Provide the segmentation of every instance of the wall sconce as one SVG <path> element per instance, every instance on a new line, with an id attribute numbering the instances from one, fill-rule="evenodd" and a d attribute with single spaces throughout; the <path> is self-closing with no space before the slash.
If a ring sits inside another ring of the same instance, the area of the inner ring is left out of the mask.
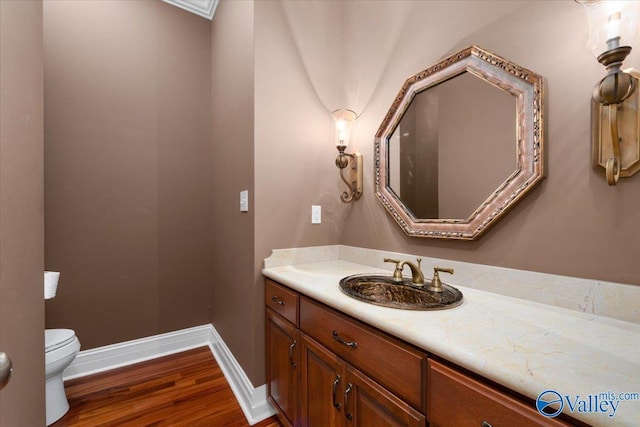
<path id="1" fill-rule="evenodd" d="M 637 20 L 639 11 L 639 2 L 616 0 L 611 1 L 589 0 L 575 0 L 586 8 L 589 26 L 589 44 L 598 61 L 606 67 L 607 74 L 594 88 L 592 96 L 592 159 L 594 169 L 606 178 L 607 183 L 611 186 L 616 185 L 620 177 L 629 177 L 640 170 L 640 137 L 638 111 L 639 93 L 637 89 L 640 73 L 634 70 L 621 70 L 622 63 L 631 51 L 630 42 L 634 40 L 637 34 Z"/>
<path id="2" fill-rule="evenodd" d="M 341 201 L 348 203 L 355 199 L 359 199 L 362 195 L 363 169 L 363 161 L 362 154 L 356 151 L 355 153 L 344 153 L 350 139 L 351 128 L 357 117 L 356 113 L 350 110 L 342 109 L 333 112 L 332 115 L 335 121 L 336 129 L 336 145 L 339 152 L 335 162 L 336 166 L 340 169 L 340 175 L 342 179 L 348 187 L 350 191 L 344 191 L 341 195 Z"/>

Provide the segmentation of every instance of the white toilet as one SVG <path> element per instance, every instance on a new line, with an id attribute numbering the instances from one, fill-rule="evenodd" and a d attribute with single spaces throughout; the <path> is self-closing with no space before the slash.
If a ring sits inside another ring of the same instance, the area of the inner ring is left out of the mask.
<path id="1" fill-rule="evenodd" d="M 46 385 L 46 426 L 50 425 L 59 419 L 69 410 L 69 406 L 65 392 L 62 375 L 64 369 L 70 365 L 80 350 L 80 343 L 73 330 L 67 329 L 47 329 L 45 332 L 45 363 Z"/>
<path id="2" fill-rule="evenodd" d="M 75 358 L 80 349 L 80 343 L 73 330 L 69 329 L 45 329 L 45 366 L 46 384 L 45 388 L 46 396 L 46 425 L 49 426 L 66 414 L 69 409 L 62 376 L 64 369 L 68 367 Z M 50 299 L 56 296 L 60 272 L 45 271 L 44 276 L 44 299 Z"/>

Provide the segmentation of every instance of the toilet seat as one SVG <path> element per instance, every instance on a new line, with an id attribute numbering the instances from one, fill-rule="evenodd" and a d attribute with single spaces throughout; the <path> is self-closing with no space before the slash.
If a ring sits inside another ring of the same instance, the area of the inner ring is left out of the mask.
<path id="1" fill-rule="evenodd" d="M 66 329 L 45 329 L 45 353 L 51 352 L 72 342 L 76 338 L 74 330 Z"/>

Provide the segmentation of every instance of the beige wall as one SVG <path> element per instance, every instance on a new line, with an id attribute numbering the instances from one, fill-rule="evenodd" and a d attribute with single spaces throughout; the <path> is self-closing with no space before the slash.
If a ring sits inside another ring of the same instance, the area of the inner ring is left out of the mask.
<path id="1" fill-rule="evenodd" d="M 324 63 L 318 59 L 335 53 L 335 34 L 329 34 L 332 27 L 322 27 L 319 17 L 331 18 L 336 12 L 337 2 L 310 2 L 309 6 L 314 13 L 301 9 L 299 2 L 257 1 L 255 5 L 255 178 L 255 272 L 254 281 L 257 298 L 253 310 L 256 314 L 256 366 L 251 377 L 256 385 L 264 382 L 264 319 L 263 280 L 260 274 L 263 259 L 275 248 L 336 244 L 345 218 L 351 207 L 340 203 L 341 182 L 337 183 L 338 170 L 333 163 L 337 153 L 333 140 L 334 129 L 331 111 L 341 107 L 332 86 L 340 81 L 322 78 L 336 71 L 331 67 L 339 60 L 332 56 Z M 311 225 L 311 205 L 322 205 L 322 224 Z M 305 27 L 322 32 L 322 36 L 315 39 L 313 32 L 297 37 Z M 313 73 L 306 73 L 308 64 L 313 64 Z"/>
<path id="2" fill-rule="evenodd" d="M 589 155 L 589 94 L 604 71 L 585 48 L 586 23 L 580 6 L 571 1 L 357 2 L 221 1 L 212 23 L 159 2 L 63 2 L 45 5 L 47 154 L 47 268 L 63 270 L 59 297 L 47 303 L 49 325 L 77 328 L 84 347 L 104 344 L 212 321 L 256 386 L 264 381 L 264 328 L 262 262 L 271 249 L 341 243 L 523 269 L 640 284 L 640 271 L 633 265 L 639 254 L 640 175 L 611 188 L 591 171 Z M 547 136 L 548 178 L 478 242 L 450 242 L 406 237 L 373 195 L 373 135 L 405 79 L 449 54 L 474 43 L 547 77 Z M 334 163 L 332 109 L 351 108 L 360 114 L 350 148 L 365 154 L 365 192 L 362 199 L 346 206 L 338 198 L 343 186 Z M 239 213 L 239 191 L 250 191 L 250 212 Z M 312 204 L 322 205 L 322 225 L 310 224 Z M 626 63 L 640 64 L 638 48 Z"/>
<path id="3" fill-rule="evenodd" d="M 309 28 L 319 30 L 318 23 L 311 23 L 319 16 L 331 17 L 335 2 L 311 2 L 309 8 L 316 8 L 317 16 L 306 15 L 303 22 L 293 21 L 304 17 L 297 14 L 300 2 L 255 2 L 255 174 L 256 196 L 256 258 L 261 261 L 274 248 L 330 244 L 337 243 L 345 216 L 351 207 L 340 202 L 339 196 L 343 189 L 334 160 L 338 153 L 334 141 L 334 123 L 331 112 L 342 107 L 341 101 L 332 95 L 332 88 L 313 75 L 333 74 L 331 58 L 324 64 L 307 51 L 304 37 L 297 35 L 306 22 Z M 322 224 L 311 224 L 311 205 L 322 205 Z M 323 30 L 324 38 L 320 43 L 335 47 L 334 42 Z M 322 56 L 329 54 L 329 49 L 312 49 Z M 306 64 L 314 64 L 314 73 L 308 74 Z"/>
<path id="4" fill-rule="evenodd" d="M 256 287 L 253 268 L 254 252 L 254 220 L 255 216 L 254 193 L 254 32 L 253 28 L 254 10 L 252 1 L 232 1 L 219 3 L 211 32 L 212 48 L 213 161 L 214 181 L 212 192 L 216 201 L 214 212 L 214 256 L 211 261 L 215 272 L 213 283 L 214 291 L 212 322 L 250 378 L 255 378 L 256 372 L 262 365 L 259 355 L 263 349 L 256 342 L 256 335 L 261 334 L 259 313 L 253 310 L 258 301 L 262 301 L 262 295 Z M 239 212 L 239 192 L 249 190 L 249 212 Z"/>
<path id="5" fill-rule="evenodd" d="M 44 426 L 45 415 L 44 334 L 43 266 L 44 262 L 43 173 L 43 57 L 42 34 L 42 3 L 38 1 L 0 1 L 0 277 L 0 351 L 7 353 L 13 362 L 14 370 L 11 380 L 0 393 L 0 426 Z"/>
<path id="6" fill-rule="evenodd" d="M 270 249 L 340 243 L 521 269 L 640 284 L 640 270 L 634 267 L 638 254 L 640 200 L 636 197 L 640 183 L 638 175 L 613 189 L 591 171 L 589 155 L 589 97 L 593 86 L 604 71 L 586 49 L 586 21 L 581 7 L 570 0 L 521 2 L 485 1 L 448 2 L 444 1 L 307 2 L 306 14 L 301 9 L 300 2 L 255 2 L 255 247 L 256 295 L 262 296 L 261 263 Z M 405 79 L 470 44 L 476 44 L 544 75 L 547 83 L 547 152 L 548 178 L 479 241 L 467 242 L 407 238 L 373 195 L 373 136 Z M 342 185 L 333 162 L 331 109 L 349 107 L 359 113 L 350 149 L 358 149 L 365 154 L 365 190 L 362 199 L 347 206 L 338 201 Z M 323 224 L 317 227 L 309 223 L 309 205 L 322 204 Z M 256 340 L 263 337 L 262 302 L 256 296 Z M 262 353 L 253 368 L 247 366 L 255 383 L 263 381 Z M 330 78 L 338 80 L 342 93 L 337 97 Z M 328 28 L 340 35 L 337 39 L 325 34 Z M 637 51 L 627 63 L 640 63 Z M 334 67 L 341 67 L 337 78 Z"/>
<path id="7" fill-rule="evenodd" d="M 211 22 L 162 2 L 132 1 L 48 1 L 44 2 L 45 73 L 45 103 L 46 269 L 62 272 L 57 298 L 46 302 L 46 326 L 74 328 L 84 349 L 208 323 L 212 304 L 214 220 L 213 169 L 211 134 Z"/>
<path id="8" fill-rule="evenodd" d="M 336 244 L 345 218 L 351 208 L 338 200 L 343 185 L 335 181 L 338 171 L 333 161 L 337 153 L 333 141 L 333 121 L 329 112 L 342 107 L 341 100 L 339 32 L 333 27 L 324 26 L 325 20 L 335 23 L 341 12 L 338 2 L 222 1 L 218 6 L 212 28 L 213 58 L 213 130 L 215 173 L 214 192 L 217 202 L 215 213 L 215 256 L 216 276 L 212 317 L 213 323 L 253 383 L 257 385 L 264 383 L 264 283 L 261 274 L 262 262 L 273 248 Z M 239 191 L 249 189 L 250 207 L 248 214 L 238 211 Z M 322 206 L 322 224 L 312 225 L 310 219 L 313 204 Z"/>
<path id="9" fill-rule="evenodd" d="M 378 69 L 383 70 L 377 85 L 371 85 L 370 96 L 354 129 L 353 143 L 366 155 L 365 194 L 354 206 L 341 230 L 340 243 L 513 268 L 636 284 L 640 284 L 640 268 L 636 265 L 640 255 L 640 197 L 640 175 L 623 181 L 615 188 L 608 187 L 605 181 L 593 172 L 590 165 L 590 94 L 594 85 L 603 76 L 604 70 L 586 48 L 586 18 L 580 5 L 567 1 L 500 2 L 429 2 L 399 3 L 390 10 L 387 2 L 368 2 L 366 15 L 360 11 L 365 5 L 349 1 L 345 6 L 361 31 L 350 47 L 350 54 L 357 56 L 371 48 L 367 35 L 375 39 L 380 27 L 379 22 L 403 20 L 395 49 L 377 56 L 379 63 L 370 71 L 375 76 Z M 548 176 L 544 182 L 476 242 L 441 241 L 406 237 L 373 195 L 372 182 L 373 135 L 406 77 L 471 44 L 476 44 L 538 73 L 547 78 L 546 123 Z M 635 48 L 625 65 L 640 67 L 640 48 Z M 352 76 L 361 71 L 346 69 L 346 76 Z"/>

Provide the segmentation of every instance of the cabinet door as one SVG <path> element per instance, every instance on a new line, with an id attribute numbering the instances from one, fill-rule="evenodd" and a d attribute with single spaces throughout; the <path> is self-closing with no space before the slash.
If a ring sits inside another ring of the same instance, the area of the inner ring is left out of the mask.
<path id="1" fill-rule="evenodd" d="M 292 325 L 267 308 L 267 325 L 266 334 L 267 352 L 266 356 L 267 362 L 267 385 L 269 398 L 279 412 L 280 420 L 287 426 L 297 425 L 296 419 L 298 411 L 297 399 L 298 395 L 298 371 L 299 367 L 298 350 L 299 331 Z"/>
<path id="2" fill-rule="evenodd" d="M 402 426 L 425 427 L 425 417 L 420 413 L 368 377 L 353 368 L 348 367 L 347 372 L 344 399 L 344 409 L 347 426 L 368 427 L 398 427 Z"/>
<path id="3" fill-rule="evenodd" d="M 302 426 L 317 427 L 344 427 L 344 414 L 342 406 L 342 397 L 344 393 L 345 372 L 344 363 L 338 357 L 301 332 L 301 401 L 300 406 Z"/>

